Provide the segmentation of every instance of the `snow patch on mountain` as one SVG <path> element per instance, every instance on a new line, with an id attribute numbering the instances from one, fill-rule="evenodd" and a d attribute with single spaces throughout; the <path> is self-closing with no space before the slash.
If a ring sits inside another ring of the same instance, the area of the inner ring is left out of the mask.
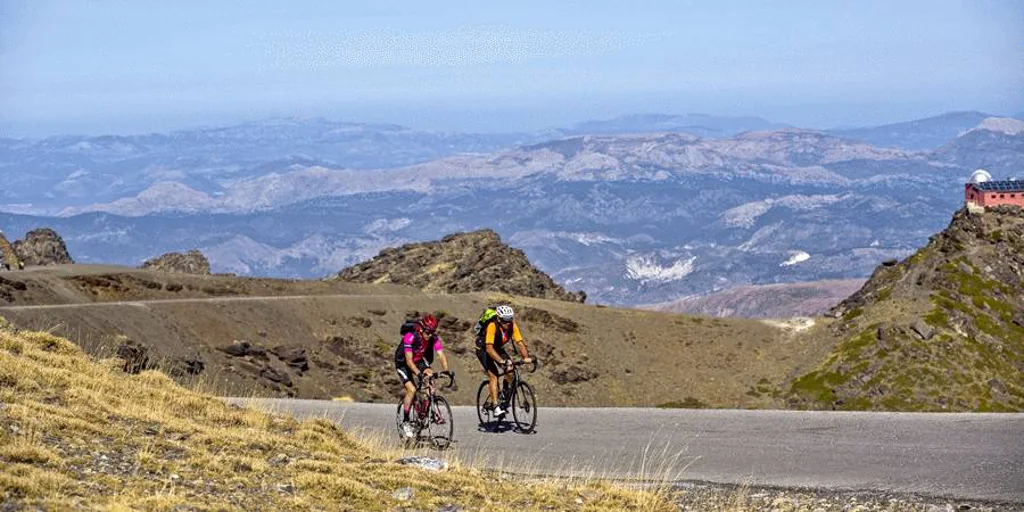
<path id="1" fill-rule="evenodd" d="M 635 255 L 628 258 L 625 262 L 626 271 L 625 277 L 645 284 L 650 283 L 666 283 L 681 280 L 694 271 L 697 257 L 677 260 L 670 265 L 666 266 L 659 264 L 655 257 L 648 255 Z"/>
<path id="2" fill-rule="evenodd" d="M 795 251 L 791 254 L 790 258 L 780 264 L 780 266 L 792 266 L 808 260 L 810 259 L 810 255 L 806 252 L 802 251 Z"/>

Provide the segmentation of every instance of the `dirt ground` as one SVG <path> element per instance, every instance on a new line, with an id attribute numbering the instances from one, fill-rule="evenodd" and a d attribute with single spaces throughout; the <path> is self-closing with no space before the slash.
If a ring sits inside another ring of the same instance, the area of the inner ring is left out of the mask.
<path id="1" fill-rule="evenodd" d="M 559 301 L 480 294 L 430 295 L 404 287 L 329 282 L 239 278 L 228 276 L 192 276 L 102 267 L 71 266 L 3 275 L 8 281 L 16 278 L 27 285 L 8 308 L 0 308 L 0 314 L 19 327 L 48 330 L 69 338 L 94 354 L 113 357 L 124 344 L 146 346 L 145 365 L 164 365 L 180 380 L 201 382 L 207 389 L 223 394 L 353 399 L 359 401 L 391 401 L 400 388 L 392 364 L 400 324 L 408 315 L 428 311 L 443 315 L 441 332 L 460 386 L 449 394 L 457 404 L 472 404 L 482 375 L 474 353 L 472 325 L 484 305 L 504 300 L 516 306 L 532 354 L 541 360 L 541 370 L 527 376 L 547 406 L 783 407 L 777 386 L 797 370 L 819 360 L 831 347 L 816 347 L 804 333 L 754 320 L 704 318 L 678 314 L 601 307 Z"/>

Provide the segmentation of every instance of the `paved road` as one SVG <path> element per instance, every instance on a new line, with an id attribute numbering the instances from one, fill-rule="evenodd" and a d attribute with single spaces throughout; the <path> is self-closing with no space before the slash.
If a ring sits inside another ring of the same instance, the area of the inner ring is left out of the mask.
<path id="1" fill-rule="evenodd" d="M 531 436 L 512 432 L 494 433 L 479 431 L 473 407 L 455 407 L 457 453 L 463 460 L 513 470 L 548 474 L 686 480 L 777 486 L 886 491 L 958 498 L 1024 503 L 1024 414 L 833 413 L 827 412 L 589 408 L 542 409 L 537 432 Z M 257 406 L 300 416 L 324 416 L 348 427 L 393 435 L 395 406 L 302 400 L 253 399 Z"/>

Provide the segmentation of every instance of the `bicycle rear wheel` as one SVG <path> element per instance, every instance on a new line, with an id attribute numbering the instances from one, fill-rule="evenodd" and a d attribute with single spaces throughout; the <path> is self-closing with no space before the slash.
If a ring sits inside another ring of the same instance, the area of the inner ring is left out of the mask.
<path id="1" fill-rule="evenodd" d="M 518 430 L 522 433 L 532 433 L 536 427 L 537 417 L 537 408 L 535 394 L 533 388 L 526 382 L 520 381 L 517 386 L 513 395 L 511 402 L 513 418 L 516 423 Z"/>
<path id="2" fill-rule="evenodd" d="M 485 379 L 481 383 L 477 393 L 476 406 L 477 416 L 478 414 L 479 425 L 484 425 L 493 421 L 493 407 L 494 405 L 490 397 L 489 386 L 488 388 L 489 381 Z"/>
<path id="3" fill-rule="evenodd" d="M 437 449 L 444 449 L 448 448 L 453 440 L 454 430 L 454 419 L 450 405 L 444 397 L 440 396 L 435 396 L 431 409 L 427 427 L 429 437 Z"/>

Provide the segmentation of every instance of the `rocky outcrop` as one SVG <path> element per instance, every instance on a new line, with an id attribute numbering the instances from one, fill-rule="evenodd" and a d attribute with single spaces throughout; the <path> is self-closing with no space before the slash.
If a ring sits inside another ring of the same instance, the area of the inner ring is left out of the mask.
<path id="1" fill-rule="evenodd" d="M 831 310 L 834 319 L 828 329 L 836 348 L 817 368 L 794 379 L 790 405 L 847 409 L 998 411 L 1024 411 L 1024 325 L 1018 320 L 1024 308 L 1024 212 L 1018 207 L 997 207 L 974 213 L 965 209 L 956 213 L 948 227 L 932 237 L 926 246 L 904 261 L 883 263 L 860 290 Z M 1003 385 L 997 390 L 981 385 L 994 379 Z"/>
<path id="2" fill-rule="evenodd" d="M 7 269 L 17 269 L 20 267 L 19 260 L 12 246 L 7 238 L 1 230 L 0 233 L 0 267 Z"/>
<path id="3" fill-rule="evenodd" d="M 410 244 L 384 250 L 371 260 L 343 270 L 337 275 L 339 279 L 352 282 L 375 283 L 392 283 L 413 286 L 433 293 L 465 293 L 485 291 L 501 292 L 521 296 L 552 299 L 583 303 L 587 297 L 584 292 L 568 292 L 531 264 L 524 253 L 503 243 L 498 234 L 490 230 L 450 235 L 439 241 Z"/>
<path id="4" fill-rule="evenodd" d="M 70 255 L 64 241 L 54 230 L 47 228 L 40 228 L 28 232 L 24 240 L 19 240 L 13 243 L 13 251 L 25 266 L 37 266 L 67 264 L 75 263 Z"/>
<path id="5" fill-rule="evenodd" d="M 145 261 L 140 268 L 164 272 L 191 274 L 208 275 L 211 273 L 210 265 L 208 260 L 199 250 L 191 250 L 185 254 L 179 253 L 167 253 L 161 256 Z"/>

